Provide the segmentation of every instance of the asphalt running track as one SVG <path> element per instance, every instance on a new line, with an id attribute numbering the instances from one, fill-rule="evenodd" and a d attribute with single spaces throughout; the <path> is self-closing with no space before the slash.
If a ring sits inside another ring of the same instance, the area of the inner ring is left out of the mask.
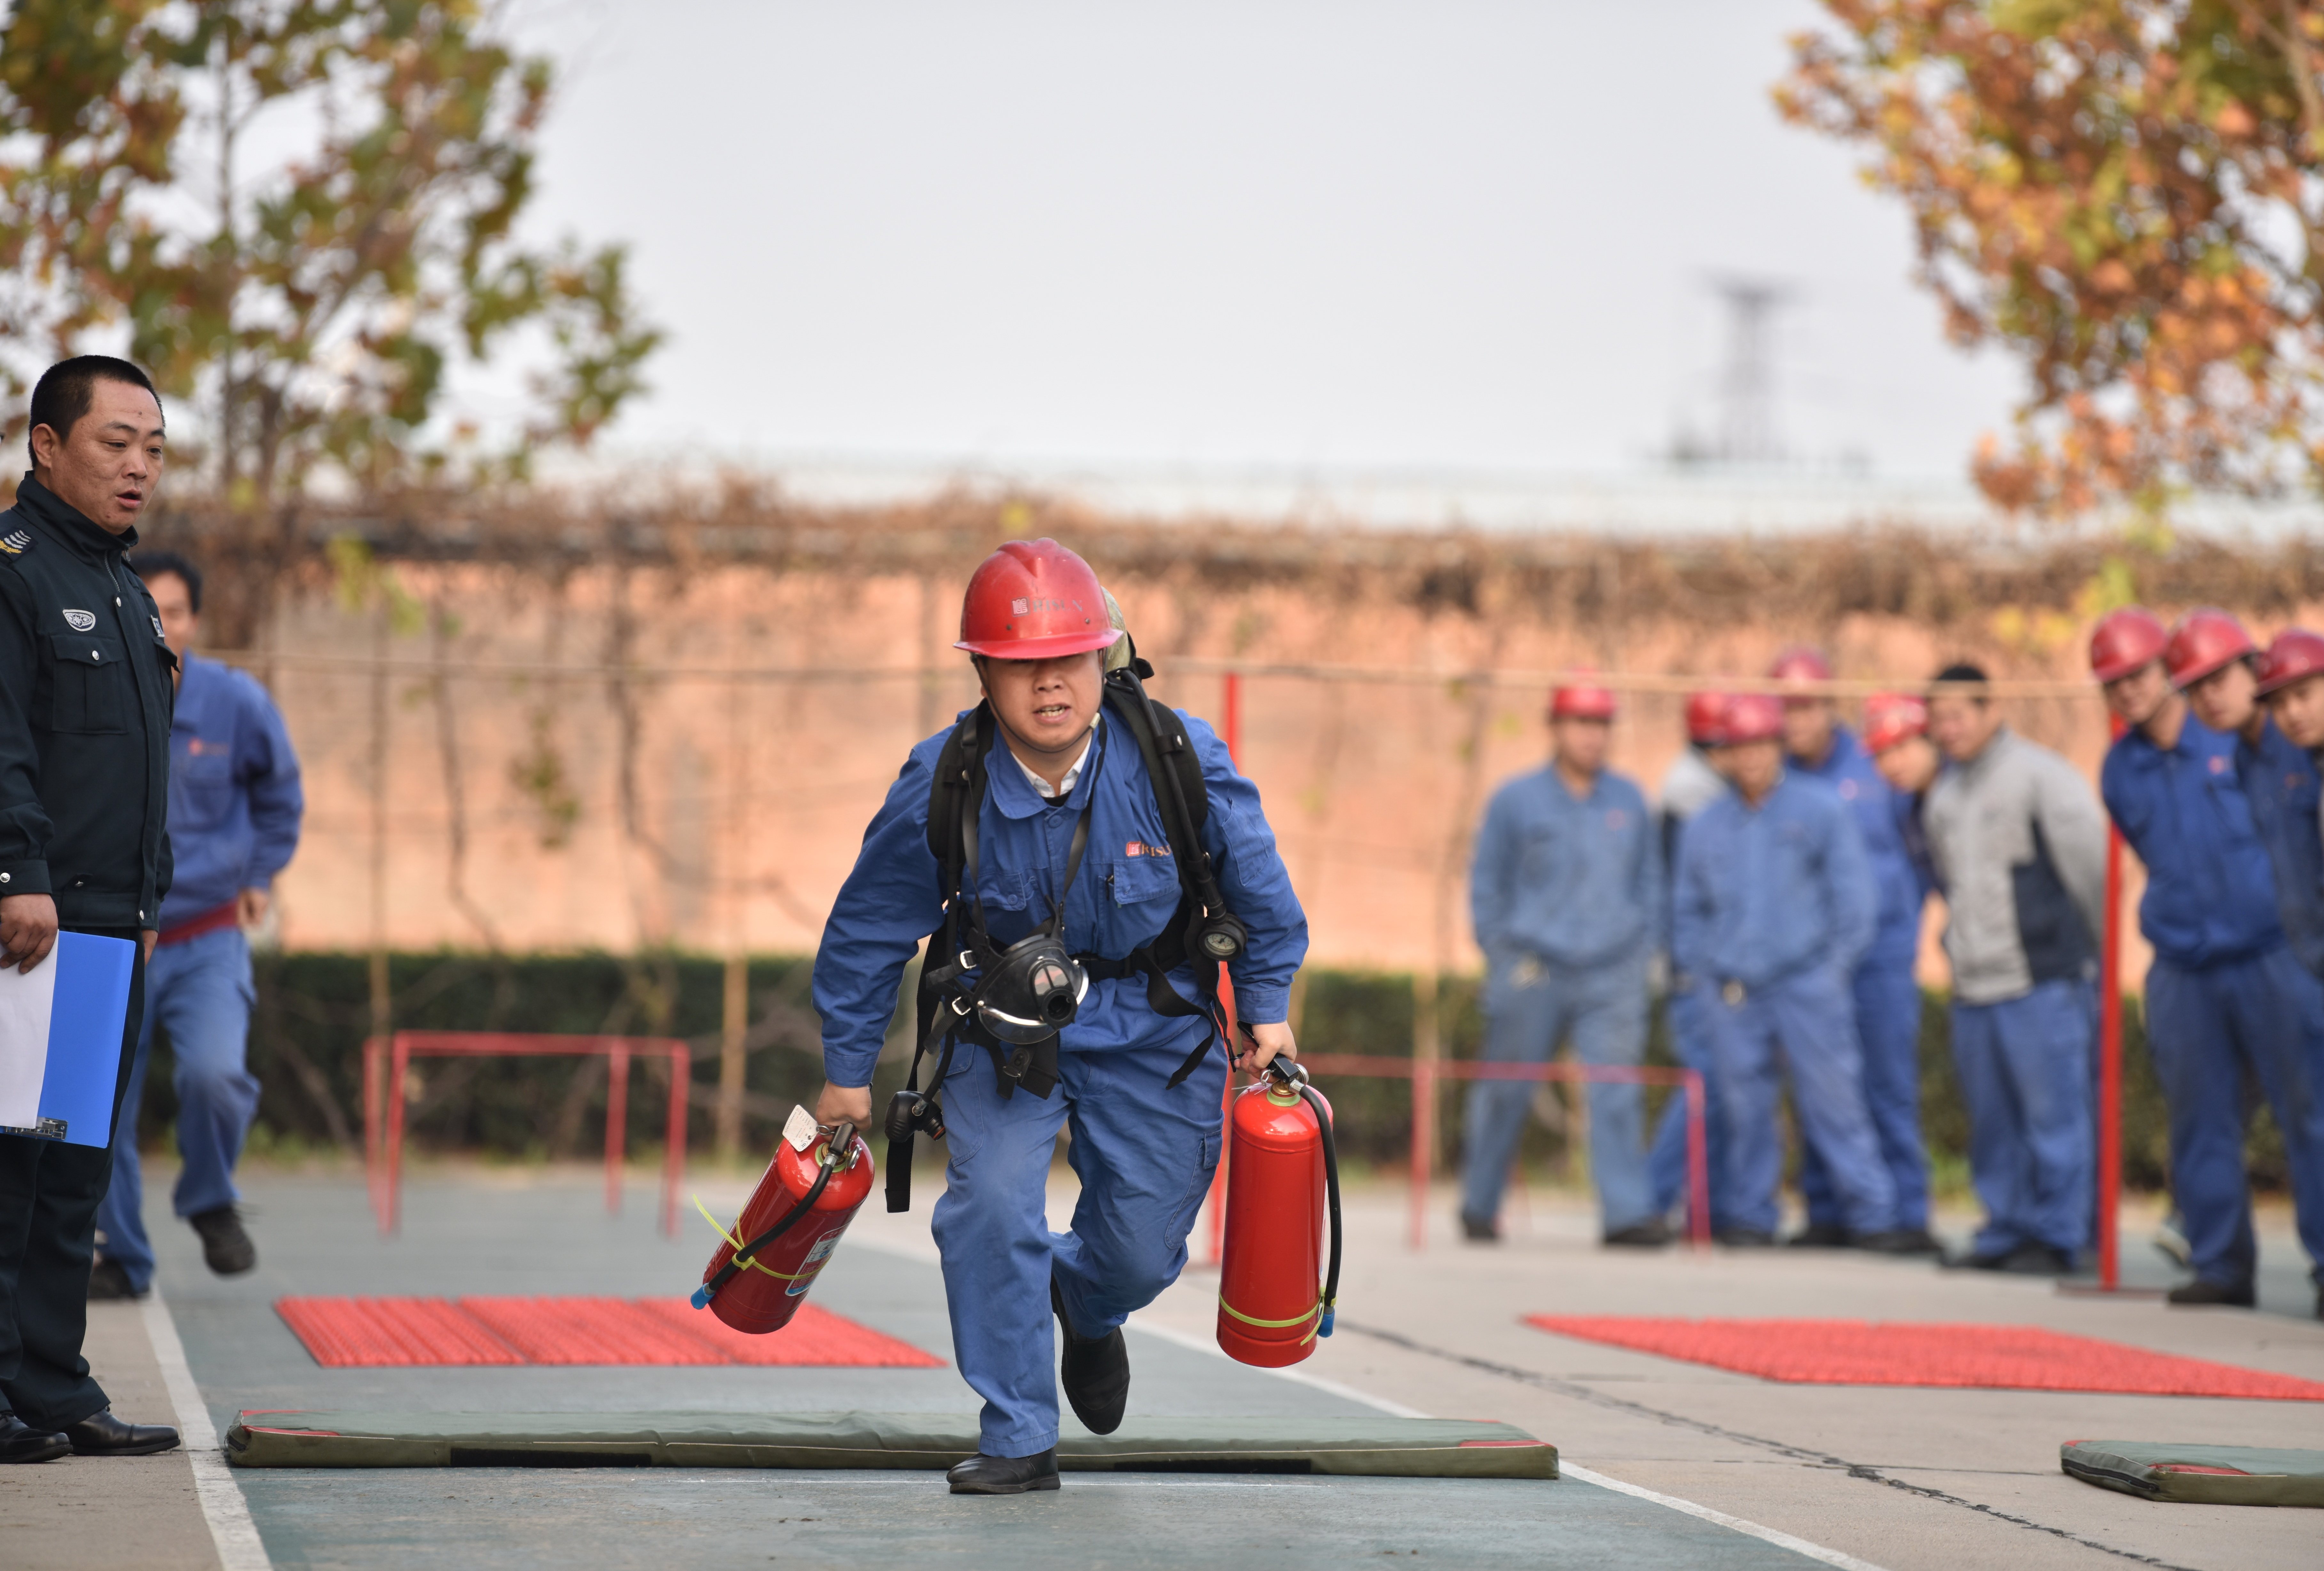
<path id="1" fill-rule="evenodd" d="M 832 1566 L 915 1561 L 1034 1570 L 1220 1564 L 1292 1567 L 1386 1564 L 1751 1567 L 1857 1562 L 1600 1483 L 1139 1475 L 1070 1475 L 1058 1493 L 1000 1500 L 951 1498 L 936 1473 L 461 1469 L 233 1472 L 269 1564 L 280 1567 L 399 1567 L 420 1562 L 527 1567 Z M 223 1282 L 202 1269 L 192 1234 L 165 1215 L 152 1215 L 171 1322 L 214 1428 L 244 1409 L 618 1409 L 973 1411 L 976 1402 L 952 1368 L 940 1285 L 932 1264 L 850 1242 L 815 1289 L 817 1303 L 947 1359 L 945 1369 L 550 1368 L 320 1369 L 272 1308 L 283 1294 L 674 1293 L 691 1285 L 709 1251 L 706 1227 L 674 1244 L 652 1232 L 650 1199 L 641 1187 L 622 1218 L 608 1218 L 589 1183 L 486 1176 L 463 1183 L 412 1181 L 400 1238 L 378 1239 L 358 1180 L 257 1176 L 247 1187 L 263 1263 L 251 1277 Z M 1168 1336 L 1133 1330 L 1134 1408 L 1153 1414 L 1344 1416 L 1397 1407 L 1240 1367 Z M 148 1189 L 152 1211 L 166 1213 L 166 1182 Z"/>

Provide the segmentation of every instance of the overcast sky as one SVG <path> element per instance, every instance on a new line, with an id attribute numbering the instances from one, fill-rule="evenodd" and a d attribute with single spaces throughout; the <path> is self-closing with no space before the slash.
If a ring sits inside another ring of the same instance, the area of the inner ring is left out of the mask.
<path id="1" fill-rule="evenodd" d="M 1912 286 L 1905 215 L 1858 183 L 1850 153 L 1780 124 L 1767 98 L 1790 33 L 1819 14 L 1806 0 L 1107 3 L 706 0 L 533 0 L 519 14 L 525 42 L 558 55 L 567 75 L 545 143 L 538 229 L 632 243 L 639 290 L 672 339 L 650 370 L 656 391 L 613 433 L 622 452 L 774 460 L 802 455 L 967 462 L 1613 473 L 1652 463 L 1683 418 L 1710 425 L 1725 319 L 1706 280 L 1720 272 L 1784 279 L 1800 292 L 1776 329 L 1777 424 L 1789 449 L 1817 459 L 1856 451 L 1888 477 L 1957 478 L 1976 434 L 2003 422 L 2016 378 L 1997 357 L 1971 360 L 1941 341 L 1933 306 Z"/>

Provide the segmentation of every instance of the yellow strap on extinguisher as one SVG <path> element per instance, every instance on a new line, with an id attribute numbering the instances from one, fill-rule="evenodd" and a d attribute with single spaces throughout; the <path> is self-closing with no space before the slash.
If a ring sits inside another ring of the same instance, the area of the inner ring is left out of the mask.
<path id="1" fill-rule="evenodd" d="M 824 1262 L 818 1262 L 814 1270 L 794 1274 L 777 1272 L 763 1265 L 754 1254 L 743 1263 L 743 1269 L 755 1270 L 782 1281 L 795 1281 L 812 1277 Z M 701 1213 L 721 1237 L 739 1254 L 743 1245 L 742 1241 L 727 1232 L 704 1205 L 697 1196 L 690 1197 Z"/>
<path id="2" fill-rule="evenodd" d="M 1221 1308 L 1235 1320 L 1258 1328 L 1277 1329 L 1292 1327 L 1313 1320 L 1316 1323 L 1301 1340 L 1303 1344 L 1316 1339 L 1323 1306 L 1321 1302 L 1305 1313 L 1287 1319 L 1271 1320 L 1250 1317 L 1233 1308 L 1222 1294 L 1219 1301 Z"/>

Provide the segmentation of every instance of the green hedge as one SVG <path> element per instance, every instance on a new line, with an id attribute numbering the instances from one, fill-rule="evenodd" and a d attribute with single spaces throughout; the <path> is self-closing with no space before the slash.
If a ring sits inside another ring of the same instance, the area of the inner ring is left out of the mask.
<path id="1" fill-rule="evenodd" d="M 394 955 L 389 963 L 396 1025 L 413 1028 L 673 1034 L 695 1047 L 689 1142 L 706 1150 L 713 1119 L 706 1102 L 716 1082 L 724 967 L 718 959 L 679 955 L 499 956 L 446 953 Z M 361 1141 L 360 1045 L 369 1025 L 368 963 L 363 955 L 298 953 L 257 956 L 258 1006 L 252 1023 L 251 1066 L 264 1086 L 253 1148 L 286 1152 Z M 559 1058 L 423 1060 L 406 1123 L 415 1147 L 532 1159 L 593 1155 L 603 1150 L 605 1084 L 602 1064 Z M 810 1100 L 822 1082 L 816 1021 L 807 1003 L 808 961 L 763 956 L 751 960 L 746 1142 L 763 1151 L 792 1103 Z M 1316 969 L 1306 975 L 1300 1021 L 1302 1044 L 1314 1050 L 1408 1055 L 1416 1006 L 1408 975 Z M 1407 1159 L 1411 1108 L 1407 1083 L 1337 1078 L 1329 1082 L 1344 1152 L 1354 1162 L 1398 1165 Z M 2168 1175 L 2164 1113 L 2135 997 L 2125 1003 L 2125 1169 L 2133 1187 L 2159 1188 Z M 1950 1061 L 1942 997 L 1927 997 L 1921 1040 L 1924 1130 L 1940 1171 L 1958 1173 L 1966 1162 L 1967 1123 Z M 1472 1058 L 1483 1034 L 1475 979 L 1448 979 L 1440 996 L 1447 1052 Z M 632 1071 L 629 1140 L 641 1155 L 659 1142 L 665 1104 L 657 1066 Z M 1551 1175 L 1572 1171 L 1572 1145 L 1554 1122 L 1529 1121 L 1525 1159 Z M 140 1126 L 147 1144 L 165 1143 L 175 1107 L 162 1041 Z M 2281 1142 L 2264 1112 L 2251 1144 L 2255 1181 L 2280 1189 L 2286 1180 Z M 1439 1098 L 1439 1152 L 1458 1151 L 1463 1095 L 1449 1083 Z M 874 1090 L 881 1102 L 902 1080 L 905 1024 L 899 1016 Z M 1650 1062 L 1673 1061 L 1659 1015 L 1649 1047 Z M 1551 1114 L 1570 1105 L 1560 1087 Z"/>

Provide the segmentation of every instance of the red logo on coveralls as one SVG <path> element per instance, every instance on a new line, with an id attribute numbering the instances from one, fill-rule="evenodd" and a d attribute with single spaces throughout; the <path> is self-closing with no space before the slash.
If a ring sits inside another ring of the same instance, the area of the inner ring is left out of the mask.
<path id="1" fill-rule="evenodd" d="M 1142 856 L 1168 856 L 1172 854 L 1167 844 L 1148 843 L 1138 840 L 1130 840 L 1125 846 L 1125 856 L 1133 858 Z"/>

